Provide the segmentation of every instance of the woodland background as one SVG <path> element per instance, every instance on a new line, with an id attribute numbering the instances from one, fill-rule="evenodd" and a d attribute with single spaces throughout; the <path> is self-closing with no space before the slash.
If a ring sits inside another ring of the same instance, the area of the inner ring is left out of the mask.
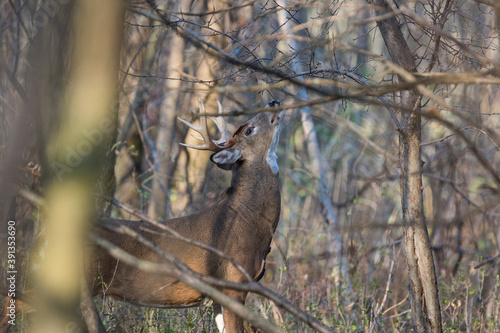
<path id="1" fill-rule="evenodd" d="M 430 243 L 414 237 L 415 244 L 430 247 L 435 273 L 442 326 L 431 331 L 498 332 L 500 328 L 500 151 L 499 34 L 495 2 L 487 0 L 367 1 L 202 0 L 125 2 L 117 66 L 106 68 L 119 76 L 116 97 L 108 101 L 110 125 L 88 135 L 104 147 L 90 145 L 96 168 L 75 146 L 74 153 L 65 148 L 66 141 L 53 134 L 62 131 L 68 91 L 76 86 L 70 75 L 80 46 L 73 43 L 76 32 L 72 20 L 103 30 L 109 29 L 80 14 L 78 1 L 1 0 L 0 5 L 0 156 L 2 160 L 2 233 L 11 218 L 17 225 L 18 290 L 28 290 L 33 282 L 27 271 L 41 259 L 30 253 L 40 239 L 45 212 L 37 206 L 47 196 L 49 184 L 93 171 L 100 179 L 89 183 L 98 200 L 82 207 L 98 206 L 97 212 L 131 220 L 136 217 L 102 199 L 108 195 L 158 221 L 187 214 L 210 205 L 229 184 L 230 174 L 210 164 L 209 153 L 184 149 L 178 142 L 196 142 L 176 118 L 196 119 L 198 97 L 204 99 L 208 112 L 216 112 L 216 99 L 222 102 L 231 133 L 270 100 L 277 99 L 287 111 L 278 151 L 282 192 L 282 213 L 262 283 L 332 329 L 344 332 L 408 332 L 419 329 L 412 325 L 412 299 L 428 301 L 424 296 L 410 293 L 405 249 L 411 228 L 426 223 Z M 211 308 L 168 310 L 136 307 L 107 299 L 96 301 L 102 318 L 109 332 L 216 332 Z M 250 295 L 248 307 L 286 331 L 309 332 L 311 328 L 263 296 Z M 408 48 L 392 46 L 381 32 L 384 22 L 401 33 Z M 421 179 L 421 205 L 402 195 L 410 178 Z M 54 138 L 65 152 L 63 166 L 51 163 Z M 423 212 L 416 218 L 403 214 L 407 204 Z M 20 317 L 14 331 L 26 331 L 27 319 Z M 411 164 L 404 164 L 406 149 L 417 153 Z M 406 134 L 417 140 L 405 147 L 401 140 Z M 405 94 L 414 94 L 416 103 L 405 105 Z M 2 261 L 7 257 L 3 245 L 0 250 Z M 68 121 L 78 130 L 78 120 Z M 0 280 L 5 282 L 5 270 L 0 272 Z M 91 95 L 81 99 L 93 104 Z M 108 6 L 97 1 L 92 6 Z"/>

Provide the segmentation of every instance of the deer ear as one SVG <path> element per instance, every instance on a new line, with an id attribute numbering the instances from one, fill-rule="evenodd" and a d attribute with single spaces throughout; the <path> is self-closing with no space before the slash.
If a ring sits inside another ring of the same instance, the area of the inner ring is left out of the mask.
<path id="1" fill-rule="evenodd" d="M 241 156 L 238 149 L 226 149 L 211 155 L 211 157 L 210 158 L 212 162 L 216 164 L 219 168 L 226 170 L 230 170 L 232 166 L 232 164 L 239 160 Z"/>

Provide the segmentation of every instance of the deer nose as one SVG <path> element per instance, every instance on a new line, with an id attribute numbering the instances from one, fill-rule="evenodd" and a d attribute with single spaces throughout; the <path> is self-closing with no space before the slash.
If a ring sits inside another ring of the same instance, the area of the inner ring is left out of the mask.
<path id="1" fill-rule="evenodd" d="M 280 106 L 280 102 L 276 100 L 273 100 L 268 103 L 268 107 L 271 107 Z"/>
<path id="2" fill-rule="evenodd" d="M 285 111 L 286 110 L 279 110 L 274 113 L 272 118 L 271 120 L 271 124 L 273 124 L 277 121 L 278 123 L 281 122 L 282 118 L 283 118 L 282 115 L 284 115 Z"/>

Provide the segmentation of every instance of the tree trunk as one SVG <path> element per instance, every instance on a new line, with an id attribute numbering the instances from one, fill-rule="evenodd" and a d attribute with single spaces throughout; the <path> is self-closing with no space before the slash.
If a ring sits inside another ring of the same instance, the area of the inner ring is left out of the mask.
<path id="1" fill-rule="evenodd" d="M 420 145 L 421 141 L 421 96 L 414 90 L 401 92 L 401 125 L 399 139 L 399 155 L 401 174 L 400 180 L 404 231 L 404 245 L 408 271 L 411 307 L 414 324 L 417 332 L 442 332 L 436 275 L 423 209 L 423 194 Z M 408 46 L 395 17 L 376 21 L 393 63 L 409 72 L 415 72 L 416 68 L 413 55 Z M 372 2 L 377 17 L 388 14 L 391 10 L 385 0 L 376 0 Z M 404 81 L 403 77 L 397 76 L 400 82 Z"/>
<path id="2" fill-rule="evenodd" d="M 173 162 L 171 158 L 173 141 L 176 125 L 175 125 L 177 113 L 177 102 L 181 84 L 181 74 L 183 70 L 185 42 L 186 41 L 173 30 L 168 40 L 167 77 L 169 77 L 165 85 L 165 98 L 162 104 L 160 112 L 160 122 L 156 145 L 156 153 L 159 157 L 153 161 L 155 169 L 155 176 L 151 195 L 152 199 L 148 208 L 148 215 L 154 219 L 168 219 L 170 214 L 170 204 L 169 177 Z M 179 10 L 182 4 L 181 0 L 176 6 L 175 10 Z"/>
<path id="3" fill-rule="evenodd" d="M 141 207 L 141 194 L 136 190 L 142 186 L 140 177 L 135 177 L 133 173 L 142 174 L 141 166 L 144 159 L 145 142 L 141 142 L 139 132 L 142 128 L 136 128 L 135 119 L 142 121 L 141 112 L 150 100 L 150 92 L 151 88 L 148 82 L 150 73 L 151 74 L 160 49 L 160 44 L 164 41 L 162 30 L 158 27 L 150 29 L 145 44 L 143 54 L 141 62 L 139 66 L 139 71 L 142 75 L 136 82 L 137 87 L 133 101 L 124 120 L 119 133 L 117 141 L 119 148 L 119 153 L 116 158 L 115 171 L 116 182 L 117 182 L 114 195 L 119 201 L 135 207 Z M 128 213 L 121 211 L 122 217 L 129 217 Z M 150 20 L 150 25 L 156 25 L 156 21 Z"/>
<path id="4" fill-rule="evenodd" d="M 174 179 L 178 180 L 176 186 L 177 196 L 175 202 L 172 202 L 172 214 L 180 214 L 185 212 L 187 208 L 203 207 L 205 205 L 206 195 L 205 191 L 207 171 L 210 164 L 210 156 L 207 152 L 193 149 L 187 149 L 183 155 L 179 156 L 176 175 Z M 185 105 L 198 105 L 197 101 L 200 97 L 204 102 L 208 113 L 214 113 L 218 111 L 217 100 L 220 96 L 214 88 L 214 83 L 206 83 L 211 81 L 216 82 L 213 73 L 217 71 L 218 65 L 218 60 L 212 57 L 208 57 L 203 52 L 199 52 L 194 59 L 190 59 L 195 68 L 191 69 L 198 82 L 193 82 L 193 89 L 197 93 L 185 97 Z M 202 12 L 209 11 L 212 6 L 216 9 L 225 7 L 225 3 L 219 0 L 215 1 L 200 1 L 192 10 Z M 200 144 L 199 140 L 193 138 L 193 135 L 198 135 L 190 128 L 183 139 L 183 142 L 193 144 Z M 224 40 L 219 36 L 209 36 L 206 40 L 220 47 L 224 45 Z M 211 23 L 211 27 L 219 31 L 225 31 L 220 22 L 215 21 Z M 213 127 L 213 122 L 208 122 L 209 128 Z M 230 27 L 226 27 L 226 31 L 232 30 Z M 186 181 L 179 181 L 183 179 Z"/>

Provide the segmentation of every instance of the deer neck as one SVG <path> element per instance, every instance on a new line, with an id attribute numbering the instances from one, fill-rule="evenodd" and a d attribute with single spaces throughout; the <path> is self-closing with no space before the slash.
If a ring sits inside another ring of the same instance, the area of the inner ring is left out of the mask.
<path id="1" fill-rule="evenodd" d="M 229 206 L 237 209 L 246 220 L 258 222 L 260 226 L 267 223 L 273 234 L 279 219 L 281 202 L 279 182 L 279 174 L 272 171 L 266 161 L 262 161 L 262 163 L 250 163 L 244 162 L 239 164 L 233 168 L 231 186 L 226 192 Z"/>
<path id="2" fill-rule="evenodd" d="M 236 164 L 232 171 L 231 187 L 241 194 L 247 196 L 255 197 L 256 195 L 269 192 L 269 194 L 263 197 L 266 197 L 266 201 L 273 201 L 279 199 L 280 195 L 276 196 L 276 190 L 279 194 L 279 175 L 273 171 L 266 162 L 255 162 L 251 163 L 245 162 Z"/>

